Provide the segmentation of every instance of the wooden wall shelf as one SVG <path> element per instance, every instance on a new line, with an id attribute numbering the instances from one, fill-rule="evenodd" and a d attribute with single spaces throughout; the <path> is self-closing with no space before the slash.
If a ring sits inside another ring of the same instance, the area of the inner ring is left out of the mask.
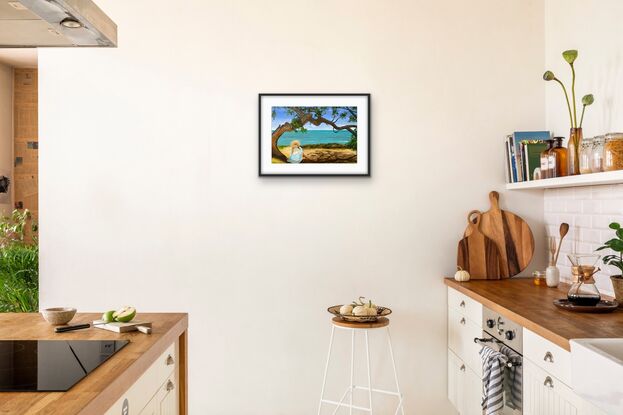
<path id="1" fill-rule="evenodd" d="M 623 170 L 616 171 L 578 175 L 555 178 L 529 181 L 525 182 L 512 183 L 506 184 L 506 189 L 509 190 L 547 189 L 573 187 L 615 184 L 623 184 Z"/>

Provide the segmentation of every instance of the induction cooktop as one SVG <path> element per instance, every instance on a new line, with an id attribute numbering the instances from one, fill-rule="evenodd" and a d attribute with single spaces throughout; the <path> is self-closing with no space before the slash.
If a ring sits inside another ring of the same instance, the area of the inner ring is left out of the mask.
<path id="1" fill-rule="evenodd" d="M 67 391 L 126 345 L 130 342 L 123 340 L 73 340 L 69 341 L 53 340 L 0 340 L 0 391 L 6 392 L 31 391 Z"/>

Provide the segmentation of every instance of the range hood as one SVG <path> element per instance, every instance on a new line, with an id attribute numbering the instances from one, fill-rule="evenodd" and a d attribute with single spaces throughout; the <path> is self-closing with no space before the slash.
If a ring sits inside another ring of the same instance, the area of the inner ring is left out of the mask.
<path id="1" fill-rule="evenodd" d="M 13 47 L 117 47 L 117 26 L 92 0 L 0 0 L 0 47 L 8 48 Z"/>

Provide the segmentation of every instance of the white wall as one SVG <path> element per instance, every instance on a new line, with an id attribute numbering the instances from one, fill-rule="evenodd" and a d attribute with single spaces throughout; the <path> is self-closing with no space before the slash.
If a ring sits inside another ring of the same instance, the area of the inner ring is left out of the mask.
<path id="1" fill-rule="evenodd" d="M 589 92 L 595 95 L 595 103 L 587 109 L 583 126 L 584 137 L 588 137 L 623 130 L 623 98 L 620 93 L 623 86 L 623 38 L 620 34 L 620 18 L 623 14 L 623 2 L 616 0 L 607 0 L 588 2 L 584 0 L 547 0 L 545 4 L 545 26 L 546 66 L 569 84 L 571 76 L 568 64 L 561 58 L 561 51 L 568 49 L 578 49 L 579 56 L 576 62 L 576 88 L 578 99 Z M 623 222 L 623 189 L 619 186 L 597 186 L 546 191 L 544 200 L 545 218 L 549 233 L 557 236 L 559 224 L 564 221 L 571 225 L 571 230 L 562 250 L 562 275 L 565 280 L 570 276 L 569 261 L 563 254 L 574 252 L 591 252 L 612 236 L 612 231 L 608 229 L 608 224 L 613 221 Z M 557 134 L 568 137 L 569 121 L 563 94 L 559 86 L 547 84 L 546 97 L 547 126 Z M 612 287 L 608 277 L 614 270 L 599 264 L 604 270 L 596 277 L 598 288 L 604 293 L 612 295 Z"/>
<path id="2" fill-rule="evenodd" d="M 0 176 L 6 176 L 13 180 L 12 170 L 13 172 L 13 69 L 6 65 L 0 63 Z M 8 194 L 0 194 L 0 215 L 10 212 L 12 206 L 10 194 L 10 190 Z"/>
<path id="3" fill-rule="evenodd" d="M 392 325 L 395 350 L 409 413 L 452 413 L 446 399 L 446 302 L 442 276 L 453 273 L 457 246 L 469 209 L 488 207 L 487 191 L 503 189 L 503 141 L 506 133 L 521 129 L 538 129 L 544 126 L 544 87 L 539 75 L 544 65 L 543 1 L 392 1 L 283 1 L 187 1 L 174 6 L 162 0 L 101 0 L 97 2 L 120 25 L 118 50 L 41 50 L 39 58 L 40 106 L 41 306 L 74 305 L 83 311 L 102 310 L 125 304 L 135 304 L 140 311 L 188 311 L 190 315 L 190 402 L 192 414 L 299 414 L 315 412 L 330 328 L 326 307 L 363 294 L 393 308 Z M 257 93 L 262 92 L 315 92 L 370 92 L 372 96 L 372 178 L 257 178 Z M 503 203 L 532 223 L 538 243 L 542 240 L 542 192 L 503 194 Z M 388 382 L 387 359 L 382 349 L 374 350 L 374 376 Z"/>

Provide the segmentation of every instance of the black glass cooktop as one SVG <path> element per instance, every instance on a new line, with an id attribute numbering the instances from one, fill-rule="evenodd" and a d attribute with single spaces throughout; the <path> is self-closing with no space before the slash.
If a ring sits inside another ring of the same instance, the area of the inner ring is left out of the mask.
<path id="1" fill-rule="evenodd" d="M 66 391 L 94 370 L 101 364 L 126 345 L 129 341 L 85 340 L 66 341 L 50 340 L 0 340 L 0 391 Z"/>

